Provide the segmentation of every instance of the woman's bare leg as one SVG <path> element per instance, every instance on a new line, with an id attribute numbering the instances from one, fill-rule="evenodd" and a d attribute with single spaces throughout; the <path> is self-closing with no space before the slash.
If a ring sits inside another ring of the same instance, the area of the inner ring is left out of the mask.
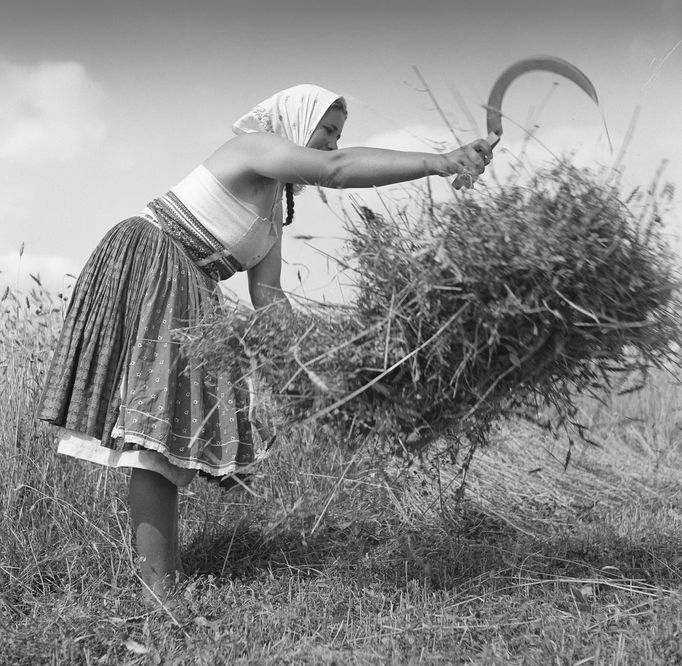
<path id="1" fill-rule="evenodd" d="M 176 493 L 176 499 L 174 513 L 173 538 L 174 550 L 173 558 L 175 563 L 175 570 L 180 578 L 184 577 L 185 573 L 181 557 L 180 550 L 179 527 L 179 508 L 178 493 Z"/>
<path id="2" fill-rule="evenodd" d="M 131 473 L 129 489 L 129 505 L 137 552 L 140 559 L 141 578 L 152 592 L 145 590 L 146 596 L 150 597 L 154 595 L 163 601 L 167 599 L 177 576 L 179 559 L 178 544 L 178 487 L 160 474 L 145 469 L 133 468 Z"/>

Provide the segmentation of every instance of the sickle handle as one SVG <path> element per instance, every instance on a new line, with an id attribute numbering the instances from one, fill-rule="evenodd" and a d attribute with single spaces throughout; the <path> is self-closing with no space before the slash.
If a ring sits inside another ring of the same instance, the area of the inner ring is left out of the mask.
<path id="1" fill-rule="evenodd" d="M 451 181 L 451 185 L 457 189 L 464 187 L 471 187 L 477 175 L 475 176 L 464 174 L 459 174 Z M 494 132 L 490 132 L 486 138 L 487 143 L 493 148 L 500 142 L 500 136 Z"/>

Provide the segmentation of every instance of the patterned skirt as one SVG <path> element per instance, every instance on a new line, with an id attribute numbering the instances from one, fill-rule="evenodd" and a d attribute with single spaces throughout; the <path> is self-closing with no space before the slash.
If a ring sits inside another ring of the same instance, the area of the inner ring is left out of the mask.
<path id="1" fill-rule="evenodd" d="M 255 449 L 249 419 L 249 394 L 224 375 L 216 374 L 186 356 L 173 331 L 197 325 L 220 304 L 216 281 L 204 270 L 199 268 L 183 242 L 144 217 L 133 217 L 118 224 L 103 239 L 88 260 L 76 284 L 38 408 L 38 418 L 63 428 L 60 452 L 112 466 L 132 466 L 156 470 L 180 486 L 189 481 L 197 470 L 227 487 L 239 482 L 240 474 L 266 453 L 259 437 Z"/>

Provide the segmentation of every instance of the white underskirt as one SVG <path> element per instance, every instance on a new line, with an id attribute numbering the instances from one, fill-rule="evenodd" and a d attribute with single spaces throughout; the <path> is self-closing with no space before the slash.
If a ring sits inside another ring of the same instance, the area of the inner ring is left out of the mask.
<path id="1" fill-rule="evenodd" d="M 125 467 L 138 468 L 157 472 L 176 485 L 181 486 L 187 485 L 193 478 L 196 473 L 196 469 L 184 469 L 171 464 L 162 454 L 156 451 L 145 449 L 119 451 L 102 446 L 99 439 L 71 430 L 60 428 L 57 451 L 61 454 L 106 466 L 116 468 Z"/>

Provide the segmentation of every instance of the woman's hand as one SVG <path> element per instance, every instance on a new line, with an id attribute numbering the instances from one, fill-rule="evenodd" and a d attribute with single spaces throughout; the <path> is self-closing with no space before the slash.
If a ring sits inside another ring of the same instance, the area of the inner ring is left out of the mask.
<path id="1" fill-rule="evenodd" d="M 485 167 L 489 164 L 492 158 L 492 148 L 489 142 L 483 139 L 478 139 L 466 145 L 450 152 L 445 155 L 448 169 L 448 175 L 457 174 L 457 178 L 452 181 L 452 185 L 457 189 L 464 187 L 472 187 L 478 177 L 485 171 Z"/>

